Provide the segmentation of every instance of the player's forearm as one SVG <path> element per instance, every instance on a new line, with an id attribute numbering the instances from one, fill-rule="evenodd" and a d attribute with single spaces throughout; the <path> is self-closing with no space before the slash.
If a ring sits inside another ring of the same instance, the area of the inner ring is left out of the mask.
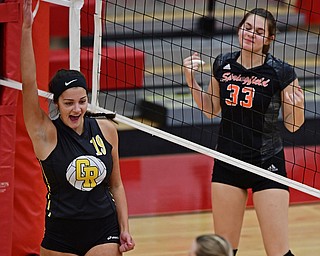
<path id="1" fill-rule="evenodd" d="M 189 88 L 194 100 L 198 106 L 208 118 L 212 118 L 213 107 L 212 104 L 210 96 L 208 93 L 203 91 L 203 90 L 198 84 L 195 80 L 191 81 L 190 80 L 190 84 L 188 83 Z"/>
<path id="2" fill-rule="evenodd" d="M 118 187 L 111 190 L 111 191 L 113 195 L 116 205 L 118 220 L 121 232 L 125 232 L 125 231 L 129 232 L 128 215 L 128 210 L 125 192 L 123 185 Z"/>
<path id="3" fill-rule="evenodd" d="M 32 39 L 32 27 L 27 27 L 23 26 L 22 29 L 21 48 L 20 59 L 21 57 L 20 63 L 21 61 L 21 73 L 23 88 L 23 90 L 29 89 L 30 91 L 30 86 L 35 85 L 36 85 L 36 67 L 34 53 Z"/>
<path id="4" fill-rule="evenodd" d="M 22 84 L 23 106 L 23 112 L 26 126 L 29 133 L 31 135 L 39 134 L 39 128 L 43 127 L 42 121 L 46 118 L 46 114 L 41 109 L 39 104 L 37 83 L 36 80 L 36 66 L 32 38 L 32 26 L 22 24 L 22 31 L 20 51 L 20 58 L 21 72 Z"/>
<path id="5" fill-rule="evenodd" d="M 292 107 L 292 112 L 287 115 L 284 120 L 285 127 L 291 132 L 294 132 L 298 130 L 303 124 L 305 120 L 304 112 L 304 108 L 295 106 L 296 107 Z"/>

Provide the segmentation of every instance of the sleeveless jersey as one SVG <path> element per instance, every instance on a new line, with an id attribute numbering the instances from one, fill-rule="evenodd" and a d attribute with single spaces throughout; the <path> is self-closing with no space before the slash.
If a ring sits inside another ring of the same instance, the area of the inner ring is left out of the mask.
<path id="1" fill-rule="evenodd" d="M 216 59 L 213 68 L 213 75 L 219 83 L 220 90 L 221 120 L 217 145 L 218 151 L 253 164 L 257 162 L 263 161 L 278 153 L 283 147 L 278 126 L 279 111 L 281 106 L 281 91 L 293 81 L 297 78 L 292 66 L 268 54 L 263 65 L 249 69 L 247 69 L 235 61 L 240 56 L 240 52 L 234 52 L 219 55 Z"/>
<path id="2" fill-rule="evenodd" d="M 108 182 L 113 166 L 111 153 L 112 147 L 104 137 L 100 129 L 96 120 L 85 116 L 84 121 L 84 132 L 80 135 L 62 122 L 60 118 L 53 121 L 57 131 L 57 144 L 46 160 L 40 162 L 43 172 L 44 179 L 48 189 L 46 215 L 50 217 L 82 219 L 92 219 L 105 217 L 115 212 L 115 204 L 113 198 L 108 189 Z"/>

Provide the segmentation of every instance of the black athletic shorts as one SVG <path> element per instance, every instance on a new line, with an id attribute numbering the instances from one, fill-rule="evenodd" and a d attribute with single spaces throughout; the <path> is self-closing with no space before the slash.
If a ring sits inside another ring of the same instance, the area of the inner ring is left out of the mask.
<path id="1" fill-rule="evenodd" d="M 288 186 L 282 184 L 277 182 L 242 169 L 232 165 L 226 163 L 219 160 L 215 160 L 213 169 L 212 178 L 212 182 L 216 182 L 230 185 L 244 189 L 248 189 L 251 188 L 253 192 L 259 191 L 267 189 L 276 188 L 287 190 L 289 190 Z M 285 168 L 284 152 L 283 150 L 274 156 L 256 166 L 258 166 L 269 171 L 282 176 L 287 177 L 286 169 Z"/>
<path id="2" fill-rule="evenodd" d="M 116 213 L 114 215 L 99 219 L 90 220 L 68 219 L 46 217 L 45 232 L 41 246 L 46 249 L 60 252 L 77 254 L 81 256 L 86 254 L 90 249 L 97 245 L 108 243 L 116 243 L 120 244 L 120 235 L 119 226 Z"/>

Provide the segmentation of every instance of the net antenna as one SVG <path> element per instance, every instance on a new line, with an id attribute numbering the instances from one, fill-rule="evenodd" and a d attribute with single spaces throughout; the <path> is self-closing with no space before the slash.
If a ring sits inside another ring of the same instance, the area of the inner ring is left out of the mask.
<path id="1" fill-rule="evenodd" d="M 102 37 L 102 19 L 101 21 L 102 13 L 102 1 L 96 0 L 95 3 L 94 24 L 94 33 L 93 52 L 93 56 L 92 77 L 92 88 L 91 103 L 92 111 L 96 112 L 95 111 L 95 108 L 98 107 L 98 91 L 100 91 L 100 79 L 101 59 Z"/>

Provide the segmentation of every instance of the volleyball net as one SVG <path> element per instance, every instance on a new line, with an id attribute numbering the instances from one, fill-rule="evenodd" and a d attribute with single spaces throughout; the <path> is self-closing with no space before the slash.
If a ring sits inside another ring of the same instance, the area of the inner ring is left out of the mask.
<path id="1" fill-rule="evenodd" d="M 319 105 L 320 101 L 319 66 L 319 34 L 310 25 L 310 15 L 319 16 L 318 11 L 310 10 L 298 1 L 239 1 L 212 1 L 182 0 L 168 1 L 162 0 L 154 1 L 114 0 L 110 1 L 86 0 L 83 6 L 81 0 L 62 5 L 81 11 L 70 11 L 69 28 L 69 67 L 81 70 L 87 78 L 90 90 L 90 110 L 94 112 L 116 112 L 116 121 L 214 158 L 278 182 L 313 196 L 320 198 L 320 135 L 318 131 L 320 118 Z M 221 118 L 207 119 L 193 100 L 183 75 L 183 59 L 197 51 L 206 64 L 195 74 L 197 80 L 205 89 L 210 80 L 213 61 L 220 53 L 240 50 L 236 33 L 239 21 L 247 11 L 257 7 L 261 7 L 270 10 L 277 20 L 278 32 L 276 39 L 270 51 L 275 56 L 288 62 L 294 66 L 304 93 L 306 104 L 305 111 L 306 123 L 297 133 L 289 134 L 284 131 L 281 117 L 279 117 L 279 127 L 284 136 L 284 143 L 289 149 L 286 155 L 287 178 L 213 150 L 218 134 L 217 128 Z M 192 134 L 185 135 L 184 129 L 192 129 Z M 12 86 L 11 81 L 2 81 L 3 85 Z M 42 96 L 48 96 L 47 92 L 42 92 Z M 80 15 L 81 15 L 81 26 L 79 26 Z"/>

